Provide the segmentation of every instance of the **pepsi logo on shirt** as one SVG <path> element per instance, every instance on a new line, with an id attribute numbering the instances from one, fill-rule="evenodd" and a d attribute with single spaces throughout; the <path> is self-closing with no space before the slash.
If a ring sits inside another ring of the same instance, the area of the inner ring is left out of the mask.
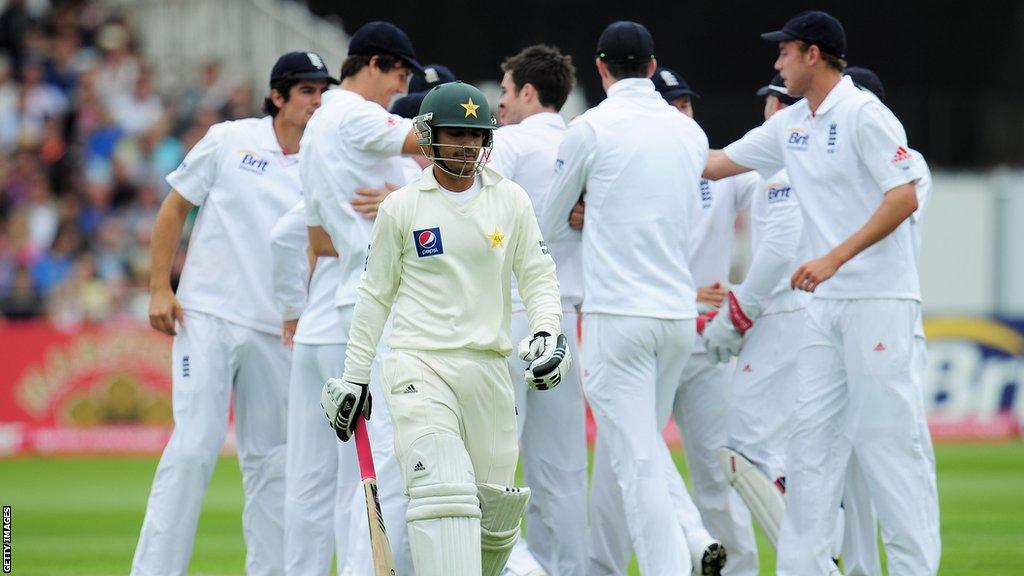
<path id="1" fill-rule="evenodd" d="M 418 257 L 425 257 L 443 254 L 443 246 L 439 227 L 436 227 L 427 229 L 413 230 L 413 237 Z"/>

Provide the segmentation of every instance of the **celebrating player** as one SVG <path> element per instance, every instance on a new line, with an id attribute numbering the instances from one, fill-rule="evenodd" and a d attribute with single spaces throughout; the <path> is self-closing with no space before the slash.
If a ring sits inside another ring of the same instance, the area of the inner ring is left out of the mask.
<path id="1" fill-rule="evenodd" d="M 806 319 L 804 310 L 809 294 L 789 289 L 789 277 L 796 268 L 803 221 L 795 194 L 783 169 L 764 181 L 757 177 L 757 190 L 751 201 L 751 229 L 753 257 L 746 279 L 729 293 L 729 300 L 704 331 L 709 359 L 716 366 L 724 366 L 738 353 L 737 369 L 731 375 L 730 399 L 725 419 L 728 432 L 725 448 L 719 450 L 722 469 L 756 518 L 769 542 L 776 547 L 783 506 L 786 440 L 789 434 L 796 379 L 796 364 L 800 338 Z M 789 96 L 781 76 L 777 76 L 756 93 L 766 98 L 765 119 L 799 99 Z M 738 308 L 763 310 L 758 321 L 742 335 L 735 328 L 729 311 Z"/>
<path id="2" fill-rule="evenodd" d="M 340 89 L 325 93 L 323 105 L 310 121 L 302 141 L 304 160 L 301 174 L 310 244 L 316 256 L 337 256 L 341 269 L 333 303 L 340 315 L 341 340 L 347 339 L 356 298 L 356 288 L 366 260 L 371 221 L 357 213 L 352 203 L 360 189 L 385 189 L 388 184 L 406 182 L 407 164 L 401 155 L 419 152 L 411 121 L 389 113 L 385 109 L 392 97 L 405 91 L 409 73 L 420 70 L 411 42 L 402 30 L 389 22 L 370 22 L 357 30 L 350 41 L 347 59 L 342 63 Z M 379 417 L 369 423 L 375 461 L 382 471 L 377 482 L 386 526 L 401 526 L 404 521 L 406 506 L 399 475 L 385 473 L 394 460 L 390 429 L 385 411 L 379 411 Z M 388 535 L 399 573 L 411 573 L 412 568 L 404 531 L 392 528 Z M 337 375 L 352 347 L 350 341 L 348 348 L 317 368 L 317 374 Z M 354 446 L 346 444 L 342 449 L 347 486 L 358 478 L 348 475 L 354 471 Z M 362 562 L 360 573 L 369 573 L 370 553 L 361 554 L 357 559 L 353 550 L 348 562 Z M 350 497 L 343 491 L 336 506 L 341 510 L 350 509 Z M 363 382 L 375 388 L 381 384 L 376 376 Z M 308 418 L 318 421 L 320 410 L 306 413 Z M 338 534 L 344 534 L 346 529 L 339 525 Z M 322 486 L 329 496 L 334 490 Z M 339 548 L 347 544 L 339 540 Z"/>
<path id="3" fill-rule="evenodd" d="M 805 233 L 815 258 L 801 265 L 791 277 L 791 288 L 814 292 L 798 358 L 798 384 L 787 458 L 787 497 L 779 538 L 779 575 L 831 572 L 830 547 L 848 461 L 855 454 L 885 533 L 890 574 L 936 574 L 939 557 L 938 506 L 930 443 L 922 432 L 924 413 L 920 382 L 912 376 L 915 367 L 914 332 L 920 313 L 920 295 L 910 219 L 919 206 L 915 184 L 924 176 L 907 145 L 904 128 L 876 97 L 856 88 L 851 79 L 842 76 L 846 37 L 840 22 L 826 13 L 814 11 L 795 16 L 780 30 L 762 36 L 780 46 L 776 65 L 791 95 L 804 97 L 722 151 L 712 152 L 705 172 L 708 177 L 723 177 L 753 168 L 766 173 L 786 168 L 800 199 Z M 730 299 L 730 317 L 739 333 L 758 320 L 739 300 Z"/>
<path id="4" fill-rule="evenodd" d="M 540 234 L 529 198 L 520 187 L 483 165 L 490 150 L 495 122 L 482 91 L 458 81 L 436 87 L 425 96 L 416 124 L 419 144 L 432 164 L 411 184 L 389 195 L 380 207 L 359 292 L 343 377 L 327 381 L 322 400 L 328 419 L 344 439 L 352 432 L 357 418 L 369 415 L 369 372 L 385 322 L 394 304 L 394 328 L 388 342 L 392 352 L 382 360 L 382 391 L 394 421 L 396 449 L 409 493 L 408 531 L 416 573 L 425 575 L 494 576 L 500 573 L 517 538 L 521 519 L 529 498 L 529 489 L 511 488 L 518 454 L 513 387 L 509 378 L 506 357 L 510 351 L 511 278 L 514 273 L 534 334 L 519 344 L 520 357 L 530 362 L 524 373 L 530 384 L 539 389 L 553 388 L 566 376 L 571 364 L 565 336 L 560 335 L 561 307 L 554 263 Z"/>
<path id="5" fill-rule="evenodd" d="M 716 459 L 716 451 L 726 440 L 727 394 L 731 366 L 709 364 L 702 338 L 695 333 L 694 351 L 683 372 L 673 405 L 674 420 L 680 428 L 696 505 L 700 513 L 699 519 L 689 515 L 689 522 L 683 526 L 697 570 L 725 563 L 726 557 L 712 537 L 721 541 L 728 551 L 727 571 L 734 576 L 757 574 L 756 544 L 748 511 L 732 490 Z M 749 211 L 752 195 L 760 183 L 756 174 L 744 174 L 716 181 L 700 180 L 700 208 L 691 219 L 691 249 L 689 264 L 697 290 L 698 306 L 713 310 L 721 305 L 725 292 L 722 287 L 727 284 L 737 214 Z M 664 99 L 689 117 L 694 118 L 693 99 L 697 97 L 683 77 L 668 68 L 659 67 L 652 77 L 655 87 Z M 684 511 L 690 502 L 686 499 L 679 505 Z M 685 490 L 685 486 L 678 485 L 676 490 Z"/>
<path id="6" fill-rule="evenodd" d="M 281 318 L 272 296 L 269 231 L 279 218 L 299 201 L 299 144 L 305 125 L 321 102 L 321 94 L 333 81 L 319 55 L 294 51 L 279 58 L 270 75 L 270 93 L 263 105 L 268 117 L 215 124 L 166 179 L 173 189 L 162 204 L 153 232 L 150 323 L 157 330 L 174 336 L 172 373 L 175 428 L 157 469 L 132 568 L 132 575 L 183 574 L 187 570 L 202 500 L 227 431 L 231 395 L 234 391 L 237 443 L 245 493 L 243 525 L 247 549 L 246 569 L 248 574 L 283 574 L 283 519 L 287 384 L 290 352 L 278 337 Z M 196 206 L 200 206 L 177 296 L 170 287 L 170 269 L 186 216 Z"/>
<path id="7" fill-rule="evenodd" d="M 707 139 L 699 125 L 667 104 L 655 90 L 650 78 L 655 69 L 653 38 L 643 25 L 620 20 L 605 28 L 598 42 L 596 65 L 609 98 L 571 122 L 559 150 L 555 178 L 542 217 L 542 229 L 550 241 L 573 238 L 568 219 L 585 186 L 587 224 L 582 235 L 584 294 L 584 386 L 599 428 L 594 465 L 610 465 L 611 474 L 595 473 L 591 501 L 591 524 L 594 535 L 622 524 L 623 516 L 643 574 L 685 574 L 691 571 L 690 555 L 675 513 L 666 477 L 677 472 L 659 432 L 667 421 L 682 371 L 693 347 L 696 315 L 695 291 L 687 260 L 690 249 L 689 223 L 699 200 L 698 180 L 707 155 Z M 600 549 L 601 539 L 592 538 L 590 574 L 620 574 L 623 567 L 607 565 L 603 559 L 619 555 Z"/>
<path id="8" fill-rule="evenodd" d="M 531 390 L 521 378 L 523 362 L 516 357 L 508 362 L 515 389 L 524 483 L 533 491 L 526 518 L 529 552 L 521 540 L 508 563 L 513 574 L 529 574 L 530 553 L 548 573 L 568 576 L 585 574 L 587 522 L 586 514 L 587 462 L 584 400 L 578 370 L 570 370 L 561 386 L 550 391 Z M 496 130 L 489 166 L 524 188 L 530 196 L 535 211 L 542 207 L 553 180 L 555 163 L 566 124 L 558 113 L 573 88 L 575 69 L 570 58 L 551 46 L 535 44 L 504 60 L 500 107 L 505 110 L 506 125 Z M 570 355 L 576 356 L 577 306 L 582 302 L 582 279 L 580 275 L 580 244 L 578 237 L 569 241 L 548 243 L 548 249 L 557 266 L 562 306 L 562 333 L 567 334 Z M 518 291 L 512 289 L 512 342 L 518 341 L 530 335 L 530 322 Z"/>

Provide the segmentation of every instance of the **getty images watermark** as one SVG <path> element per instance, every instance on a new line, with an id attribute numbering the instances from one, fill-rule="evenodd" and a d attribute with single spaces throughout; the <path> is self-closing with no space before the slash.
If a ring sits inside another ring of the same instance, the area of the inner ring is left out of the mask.
<path id="1" fill-rule="evenodd" d="M 11 506 L 4 505 L 2 509 L 2 537 L 3 559 L 2 570 L 4 574 L 10 574 L 12 569 L 11 534 L 11 521 L 12 515 Z"/>

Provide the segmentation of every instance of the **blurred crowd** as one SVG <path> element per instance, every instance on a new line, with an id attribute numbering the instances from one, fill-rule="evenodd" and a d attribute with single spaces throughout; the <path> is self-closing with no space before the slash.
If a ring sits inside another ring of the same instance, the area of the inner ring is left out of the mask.
<path id="1" fill-rule="evenodd" d="M 254 115 L 256 111 L 249 87 L 227 78 L 218 61 L 205 62 L 195 74 L 196 84 L 161 92 L 155 73 L 140 52 L 137 34 L 127 19 L 94 0 L 52 0 L 39 9 L 36 2 L 10 0 L 0 14 L 0 312 L 6 322 L 47 317 L 60 328 L 120 317 L 147 319 L 150 235 L 155 216 L 168 187 L 163 177 L 177 166 L 184 154 L 215 122 Z M 185 253 L 180 251 L 173 278 L 175 282 Z"/>

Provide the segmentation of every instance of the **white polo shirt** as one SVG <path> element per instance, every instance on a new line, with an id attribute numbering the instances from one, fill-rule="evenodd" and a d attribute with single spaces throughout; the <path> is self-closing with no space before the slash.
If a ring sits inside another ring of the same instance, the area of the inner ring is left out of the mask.
<path id="1" fill-rule="evenodd" d="M 623 79 L 610 86 L 607 99 L 575 119 L 567 130 L 556 161 L 556 178 L 541 216 L 541 228 L 548 242 L 571 239 L 567 218 L 585 186 L 586 220 L 582 235 L 584 312 L 670 319 L 696 318 L 696 293 L 688 262 L 691 251 L 690 221 L 699 199 L 698 183 L 708 154 L 708 141 L 700 126 L 664 101 L 649 79 Z"/>
<path id="2" fill-rule="evenodd" d="M 274 285 L 274 292 L 284 319 L 299 318 L 294 338 L 294 342 L 309 345 L 342 344 L 348 340 L 348 323 L 343 321 L 351 316 L 351 306 L 339 310 L 334 304 L 336 290 L 341 280 L 341 267 L 337 257 L 317 257 L 313 273 L 310 279 L 307 252 L 309 242 L 304 202 L 300 202 L 280 219 L 271 232 Z"/>
<path id="3" fill-rule="evenodd" d="M 761 126 L 750 131 L 741 139 L 725 148 L 726 155 L 736 163 L 768 174 L 786 168 L 796 190 L 800 191 L 800 202 L 812 257 L 822 257 L 862 227 L 881 204 L 886 192 L 898 186 L 916 181 L 921 177 L 902 126 L 885 106 L 872 95 L 856 88 L 849 77 L 842 77 L 813 115 L 805 99 L 775 114 Z M 921 299 L 909 220 L 905 221 L 896 230 L 843 265 L 832 279 L 820 285 L 814 293 L 816 297 L 844 299 L 871 298 Z"/>
<path id="4" fill-rule="evenodd" d="M 736 218 L 739 213 L 749 211 L 753 194 L 760 186 L 760 179 L 756 173 L 746 173 L 716 181 L 703 179 L 699 180 L 699 208 L 691 219 L 692 252 L 690 258 L 690 269 L 696 286 L 703 286 L 719 282 L 727 282 L 731 260 Z"/>
<path id="5" fill-rule="evenodd" d="M 200 208 L 191 236 L 185 265 L 176 295 L 184 309 L 206 313 L 253 329 L 277 335 L 280 331 L 281 316 L 273 297 L 269 232 L 279 218 L 300 200 L 299 154 L 285 155 L 278 142 L 271 117 L 224 122 L 214 125 L 187 155 L 181 165 L 166 178 L 167 182 L 187 200 Z"/>
<path id="6" fill-rule="evenodd" d="M 751 202 L 751 239 L 753 255 L 745 280 L 733 289 L 741 303 L 760 306 L 762 315 L 794 311 L 804 308 L 811 297 L 810 293 L 791 289 L 790 284 L 791 277 L 797 267 L 810 258 L 806 243 L 802 242 L 803 220 L 796 192 L 790 184 L 787 173 L 784 169 L 765 180 L 758 178 L 759 187 Z"/>
<path id="7" fill-rule="evenodd" d="M 524 188 L 532 201 L 534 210 L 539 219 L 539 211 L 544 205 L 555 175 L 554 169 L 559 147 L 566 129 L 565 122 L 558 113 L 546 112 L 531 115 L 517 124 L 504 126 L 495 131 L 493 148 L 487 165 Z M 561 241 L 548 241 L 548 247 L 556 265 L 563 307 L 570 308 L 580 304 L 583 298 L 580 232 L 575 232 L 572 239 Z M 513 311 L 525 310 L 517 288 L 513 283 Z"/>
<path id="8" fill-rule="evenodd" d="M 387 112 L 383 107 L 349 90 L 338 89 L 325 92 L 320 106 L 308 122 L 301 143 L 304 162 L 301 174 L 303 189 L 307 204 L 307 225 L 323 227 L 329 234 L 339 255 L 343 278 L 337 289 L 335 304 L 339 307 L 353 305 L 356 300 L 356 289 L 364 267 L 372 224 L 353 210 L 349 203 L 358 188 L 383 188 L 388 183 L 399 185 L 405 183 L 408 165 L 401 157 L 402 147 L 412 127 L 411 121 Z"/>

